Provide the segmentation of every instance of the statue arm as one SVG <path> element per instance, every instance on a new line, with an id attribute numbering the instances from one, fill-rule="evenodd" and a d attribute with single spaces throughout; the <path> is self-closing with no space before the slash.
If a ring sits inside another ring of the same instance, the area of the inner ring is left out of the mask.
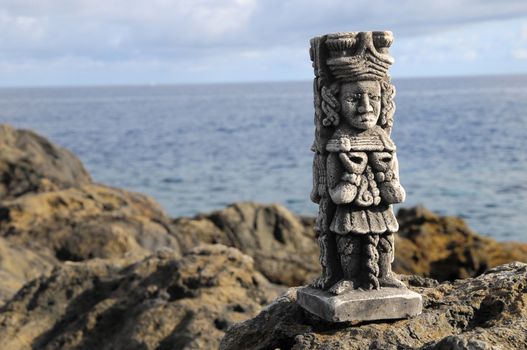
<path id="1" fill-rule="evenodd" d="M 393 153 L 393 157 L 391 169 L 390 169 L 392 173 L 390 177 L 386 176 L 385 182 L 380 183 L 379 188 L 381 197 L 384 202 L 388 204 L 394 204 L 404 202 L 406 195 L 404 188 L 401 185 L 399 181 L 399 168 L 396 153 Z"/>
<path id="2" fill-rule="evenodd" d="M 343 181 L 342 178 L 346 173 L 337 152 L 332 152 L 328 155 L 327 162 L 327 178 L 330 197 L 336 205 L 352 203 L 356 196 L 357 192 L 357 186 L 347 181 Z"/>
<path id="3" fill-rule="evenodd" d="M 320 161 L 321 155 L 317 153 L 315 153 L 313 160 L 312 171 L 313 179 L 312 190 L 310 195 L 310 199 L 315 203 L 320 203 L 321 198 L 320 189 L 319 191 L 320 181 L 320 168 L 319 170 L 320 165 Z"/>

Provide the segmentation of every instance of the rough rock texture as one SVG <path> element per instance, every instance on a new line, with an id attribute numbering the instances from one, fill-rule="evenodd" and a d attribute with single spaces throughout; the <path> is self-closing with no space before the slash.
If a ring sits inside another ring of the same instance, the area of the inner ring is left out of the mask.
<path id="1" fill-rule="evenodd" d="M 0 125 L 0 275 L 2 279 L 0 286 L 0 305 L 26 282 L 48 272 L 62 261 L 78 261 L 95 258 L 109 258 L 133 257 L 140 259 L 162 247 L 168 247 L 180 253 L 180 245 L 170 231 L 170 220 L 158 204 L 152 199 L 144 195 L 94 184 L 78 158 L 68 151 L 54 145 L 41 136 L 26 130 L 17 130 L 5 125 Z"/>
<path id="2" fill-rule="evenodd" d="M 318 259 L 318 246 L 313 229 L 314 222 L 312 218 L 297 217 L 280 205 L 261 205 L 253 203 L 239 203 L 209 214 L 202 214 L 192 218 L 175 219 L 172 230 L 184 247 L 191 247 L 202 243 L 219 243 L 235 247 L 254 257 L 257 268 L 270 280 L 291 286 L 309 283 L 321 271 Z M 416 274 L 437 279 L 442 281 L 475 276 L 484 272 L 487 268 L 514 261 L 527 262 L 527 243 L 499 242 L 478 235 L 471 230 L 462 219 L 455 217 L 441 217 L 421 207 L 401 209 L 398 214 L 400 230 L 396 237 L 396 258 L 394 264 L 394 270 L 399 273 Z"/>
<path id="3" fill-rule="evenodd" d="M 66 190 L 42 193 L 1 202 L 0 209 L 4 214 L 0 222 L 0 235 L 11 241 L 34 250 L 50 249 L 53 256 L 60 260 L 78 261 L 93 258 L 118 258 L 127 255 L 143 256 L 163 246 L 178 249 L 177 240 L 169 234 L 169 220 L 157 203 L 148 197 L 140 194 L 98 185 L 85 185 L 79 188 L 71 188 Z"/>
<path id="4" fill-rule="evenodd" d="M 230 327 L 221 344 L 221 349 L 331 349 L 429 349 L 527 349 L 527 264 L 519 263 L 511 263 L 490 270 L 476 278 L 448 282 L 435 286 L 433 281 L 420 278 L 410 278 L 409 282 L 415 284 L 421 282 L 421 286 L 415 286 L 411 288 L 424 296 L 424 310 L 422 314 L 411 319 L 388 322 L 373 322 L 354 325 L 348 324 L 336 327 L 308 315 L 294 302 L 296 292 L 294 288 L 267 307 L 257 317 Z"/>
<path id="5" fill-rule="evenodd" d="M 422 207 L 407 208 L 398 211 L 398 220 L 400 224 L 400 230 L 396 238 L 396 258 L 394 264 L 394 268 L 398 273 L 415 274 L 436 279 L 441 281 L 472 277 L 480 274 L 489 268 L 513 261 L 527 262 L 527 243 L 500 242 L 480 236 L 470 229 L 462 219 L 455 217 L 442 217 Z"/>
<path id="6" fill-rule="evenodd" d="M 39 278 L 26 285 L 15 297 L 0 310 L 0 337 L 3 349 L 207 349 L 216 349 L 225 330 L 232 324 L 256 315 L 262 307 L 278 295 L 278 290 L 253 268 L 253 259 L 235 249 L 219 245 L 209 245 L 194 249 L 181 259 L 174 251 L 164 250 L 132 265 L 126 265 L 126 260 L 92 260 L 80 263 L 66 263 L 54 270 L 50 277 Z"/>
<path id="7" fill-rule="evenodd" d="M 38 251 L 34 252 L 12 243 L 1 237 L 0 238 L 0 307 L 3 301 L 13 296 L 27 281 L 31 280 L 51 271 L 55 263 L 54 259 L 42 254 Z"/>
<path id="8" fill-rule="evenodd" d="M 2 283 L 4 292 L 0 294 L 0 301 L 9 295 L 8 291 L 14 292 L 26 282 L 42 273 L 49 271 L 50 266 L 58 264 L 62 261 L 78 261 L 95 258 L 109 258 L 133 257 L 139 259 L 162 247 L 169 247 L 180 253 L 178 241 L 169 231 L 170 221 L 155 201 L 143 195 L 98 185 L 92 184 L 64 190 L 27 195 L 14 199 L 0 202 L 0 239 L 10 246 L 11 255 L 0 259 L 0 274 L 11 277 L 8 287 Z"/>
<path id="9" fill-rule="evenodd" d="M 261 205 L 253 203 L 236 203 L 224 209 L 205 215 L 200 215 L 193 219 L 184 218 L 175 220 L 173 230 L 187 248 L 201 242 L 212 243 L 220 243 L 237 248 L 255 259 L 255 266 L 271 281 L 292 286 L 304 283 L 314 278 L 320 269 L 318 261 L 318 249 L 310 220 L 301 219 L 282 206 L 278 205 Z"/>
<path id="10" fill-rule="evenodd" d="M 0 125 L 0 199 L 17 197 L 30 192 L 41 192 L 67 188 L 86 184 L 91 182 L 90 177 L 77 157 L 70 152 L 54 145 L 43 137 L 29 130 L 18 130 L 6 125 Z"/>

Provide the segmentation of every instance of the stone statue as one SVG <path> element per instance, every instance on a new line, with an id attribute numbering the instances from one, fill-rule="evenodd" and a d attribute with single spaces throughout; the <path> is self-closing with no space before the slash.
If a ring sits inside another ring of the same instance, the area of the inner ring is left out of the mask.
<path id="1" fill-rule="evenodd" d="M 405 285 L 392 273 L 391 267 L 394 257 L 394 234 L 399 228 L 391 205 L 405 200 L 405 192 L 399 181 L 398 164 L 395 145 L 390 137 L 395 109 L 394 98 L 395 90 L 387 70 L 393 62 L 388 50 L 394 40 L 391 32 L 352 32 L 331 34 L 312 39 L 310 52 L 314 67 L 315 141 L 312 148 L 314 152 L 312 200 L 320 205 L 315 229 L 318 235 L 322 273 L 310 288 L 305 288 L 299 292 L 299 303 L 308 310 L 320 315 L 328 312 L 324 307 L 323 299 L 343 301 L 333 296 L 346 295 L 347 305 L 359 305 L 353 300 L 360 294 L 372 290 L 367 299 L 382 295 L 382 299 L 399 300 L 412 297 L 416 308 L 421 308 L 421 296 L 406 289 Z M 395 318 L 415 314 L 415 309 L 408 313 L 404 310 L 386 317 L 375 314 L 349 314 L 339 319 L 330 305 L 328 320 L 338 321 Z M 319 312 L 321 305 L 324 312 Z"/>

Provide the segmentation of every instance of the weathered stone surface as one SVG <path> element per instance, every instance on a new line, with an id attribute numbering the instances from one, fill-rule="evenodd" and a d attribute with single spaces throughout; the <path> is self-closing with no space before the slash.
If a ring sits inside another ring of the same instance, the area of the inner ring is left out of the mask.
<path id="1" fill-rule="evenodd" d="M 102 260 L 97 259 L 78 263 L 68 262 L 54 270 L 50 277 L 42 277 L 28 284 L 0 310 L 0 337 L 3 349 L 217 349 L 220 339 L 229 325 L 251 317 L 278 294 L 277 288 L 269 283 L 260 273 L 254 270 L 252 259 L 235 249 L 219 245 L 197 247 L 182 258 L 172 250 L 164 250 L 131 265 L 126 259 Z"/>
<path id="2" fill-rule="evenodd" d="M 178 240 L 170 232 L 170 220 L 156 202 L 144 195 L 93 184 L 62 190 L 34 194 L 0 202 L 0 212 L 4 213 L 0 221 L 0 237 L 10 249 L 11 254 L 0 259 L 0 275 L 9 276 L 10 283 L 1 285 L 4 291 L 0 297 L 0 302 L 23 285 L 24 283 L 64 261 L 78 261 L 96 258 L 111 259 L 125 257 L 141 258 L 162 247 L 169 247 L 180 253 Z"/>
<path id="3" fill-rule="evenodd" d="M 91 182 L 89 175 L 78 158 L 70 152 L 53 144 L 43 137 L 29 130 L 18 130 L 6 125 L 0 125 L 0 200 L 17 197 L 28 193 L 41 192 L 67 188 L 87 184 Z"/>
<path id="4" fill-rule="evenodd" d="M 91 183 L 90 177 L 77 157 L 68 151 L 54 145 L 43 137 L 27 130 L 17 130 L 5 125 L 0 125 L 0 275 L 2 279 L 0 286 L 0 305 L 25 283 L 64 261 L 78 261 L 95 258 L 112 258 L 131 257 L 139 259 L 162 247 L 169 247 L 177 252 L 181 252 L 177 238 L 170 233 L 171 221 L 158 204 L 152 199 L 141 194 L 125 191 Z"/>
<path id="5" fill-rule="evenodd" d="M 256 267 L 271 281 L 292 286 L 304 283 L 314 278 L 319 271 L 318 262 L 318 248 L 315 243 L 314 233 L 310 220 L 305 220 L 294 215 L 281 205 L 264 205 L 246 202 L 231 205 L 224 209 L 208 214 L 198 216 L 192 219 L 184 218 L 174 220 L 173 233 L 178 236 L 183 246 L 188 247 L 201 243 L 220 243 L 235 247 L 254 258 Z"/>
<path id="6" fill-rule="evenodd" d="M 415 274 L 426 277 L 430 277 L 441 281 L 472 277 L 483 273 L 486 269 L 513 261 L 527 262 L 527 243 L 499 242 L 492 239 L 478 235 L 468 227 L 464 220 L 450 216 L 442 217 L 422 207 L 399 209 L 398 220 L 400 224 L 400 229 L 396 239 L 396 252 L 394 266 L 395 271 L 404 274 Z"/>
<path id="7" fill-rule="evenodd" d="M 0 205 L 0 210 L 6 214 L 0 224 L 0 235 L 11 241 L 35 250 L 49 249 L 57 259 L 78 261 L 93 258 L 116 258 L 131 254 L 142 256 L 164 246 L 178 248 L 177 240 L 169 234 L 169 220 L 157 203 L 150 198 L 140 194 L 98 185 L 85 185 L 81 187 L 27 196 L 8 201 L 3 201 Z"/>
<path id="8" fill-rule="evenodd" d="M 210 214 L 201 214 L 193 218 L 180 218 L 174 220 L 172 230 L 184 248 L 188 248 L 202 243 L 219 243 L 236 247 L 255 258 L 256 266 L 271 280 L 291 286 L 310 283 L 320 272 L 320 266 L 317 259 L 319 252 L 313 228 L 315 224 L 313 218 L 299 217 L 294 215 L 284 207 L 277 205 L 265 205 L 253 203 L 238 203 Z M 476 276 L 491 267 L 514 261 L 527 262 L 527 243 L 499 242 L 492 239 L 480 236 L 470 229 L 461 218 L 440 216 L 429 211 L 422 207 L 400 209 L 398 216 L 400 227 L 399 232 L 395 236 L 396 243 L 394 269 L 397 273 L 412 274 L 435 278 L 442 281 Z M 287 257 L 279 252 L 287 246 Z M 274 240 L 274 244 L 261 244 L 266 240 Z M 286 237 L 282 244 L 276 237 Z M 270 260 L 275 262 L 269 266 L 265 264 Z"/>
<path id="9" fill-rule="evenodd" d="M 55 260 L 38 251 L 33 251 L 12 243 L 1 237 L 0 238 L 0 307 L 4 301 L 11 297 L 28 281 L 38 277 L 43 274 L 50 272 L 55 264 Z"/>
<path id="10" fill-rule="evenodd" d="M 407 289 L 395 288 L 382 288 L 378 290 L 354 290 L 343 294 L 337 295 L 318 289 L 307 287 L 297 289 L 297 303 L 306 310 L 323 319 L 332 322 L 352 322 L 376 320 L 399 319 L 415 316 L 421 313 L 422 307 L 422 297 L 418 294 Z"/>
<path id="11" fill-rule="evenodd" d="M 343 324 L 337 328 L 318 319 L 313 319 L 295 302 L 297 289 L 292 289 L 263 310 L 259 315 L 252 319 L 235 325 L 229 329 L 221 343 L 221 349 L 332 349 L 420 349 L 424 350 L 455 349 L 527 349 L 527 264 L 519 263 L 512 263 L 491 269 L 479 277 L 440 284 L 434 287 L 430 281 L 419 279 L 406 279 L 415 282 L 424 281 L 426 286 L 414 286 L 410 288 L 423 295 L 424 309 L 422 314 L 406 320 L 364 323 L 356 325 Z"/>

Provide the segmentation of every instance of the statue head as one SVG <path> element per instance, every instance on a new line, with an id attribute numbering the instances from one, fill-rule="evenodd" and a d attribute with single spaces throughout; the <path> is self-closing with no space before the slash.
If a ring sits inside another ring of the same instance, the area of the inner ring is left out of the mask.
<path id="1" fill-rule="evenodd" d="M 360 80 L 358 81 L 341 84 L 339 97 L 341 121 L 348 124 L 353 127 L 360 130 L 367 130 L 373 128 L 378 122 L 381 110 L 381 86 L 378 80 Z"/>
<path id="2" fill-rule="evenodd" d="M 347 124 L 359 130 L 366 130 L 378 125 L 390 133 L 395 109 L 394 97 L 395 95 L 395 88 L 389 81 L 372 79 L 370 80 L 361 80 L 346 82 L 335 82 L 331 85 L 322 87 L 322 96 L 321 107 L 324 113 L 322 120 L 323 126 L 335 126 Z"/>

